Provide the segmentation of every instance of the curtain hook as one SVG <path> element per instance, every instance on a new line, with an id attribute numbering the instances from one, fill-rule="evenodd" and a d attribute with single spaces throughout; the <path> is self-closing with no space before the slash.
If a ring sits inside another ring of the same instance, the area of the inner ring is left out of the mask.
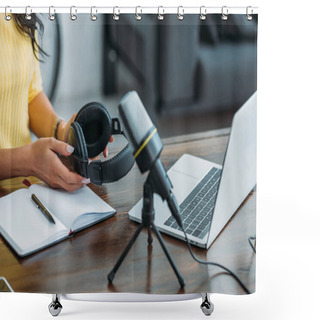
<path id="1" fill-rule="evenodd" d="M 118 21 L 120 17 L 119 18 L 120 12 L 120 8 L 119 10 L 118 6 L 115 6 L 113 9 L 113 20 Z"/>
<path id="2" fill-rule="evenodd" d="M 248 6 L 246 9 L 246 18 L 249 22 L 250 21 L 253 19 L 252 14 L 253 14 L 253 10 L 251 6 Z M 250 9 L 250 14 L 249 12 Z"/>
<path id="3" fill-rule="evenodd" d="M 200 9 L 200 20 L 206 20 L 207 10 L 205 6 L 201 6 Z"/>
<path id="4" fill-rule="evenodd" d="M 92 6 L 90 10 L 90 14 L 91 18 L 92 21 L 96 21 L 97 20 L 97 16 L 96 13 L 97 15 L 97 10 L 95 6 Z M 93 10 L 95 10 L 95 14 L 94 15 Z"/>
<path id="5" fill-rule="evenodd" d="M 228 10 L 227 6 L 223 6 L 221 10 L 221 19 L 223 20 L 227 20 L 228 18 Z"/>
<path id="6" fill-rule="evenodd" d="M 164 20 L 164 10 L 163 6 L 159 6 L 158 9 L 158 14 L 157 19 L 160 21 Z M 162 11 L 163 12 L 160 12 L 160 8 Z"/>
<path id="7" fill-rule="evenodd" d="M 135 9 L 135 16 L 136 20 L 140 21 L 142 18 L 141 13 L 142 15 L 142 10 L 141 6 L 137 6 Z M 139 14 L 138 12 L 139 9 Z"/>
<path id="8" fill-rule="evenodd" d="M 75 6 L 71 6 L 70 9 L 70 18 L 73 22 L 74 21 L 77 19 L 77 15 L 74 13 L 77 13 L 77 10 Z"/>
<path id="9" fill-rule="evenodd" d="M 49 20 L 53 21 L 54 19 L 55 21 L 55 14 L 56 10 L 55 12 L 54 6 L 50 6 L 49 9 Z"/>
<path id="10" fill-rule="evenodd" d="M 25 19 L 29 21 L 33 18 L 31 16 L 32 10 L 30 6 L 26 6 L 25 11 Z"/>
<path id="11" fill-rule="evenodd" d="M 183 6 L 179 6 L 177 12 L 177 16 L 178 20 L 182 21 L 184 18 L 184 10 Z"/>
<path id="12" fill-rule="evenodd" d="M 5 9 L 5 19 L 6 21 L 10 21 L 12 17 L 10 17 L 12 16 L 8 14 L 8 10 L 11 14 L 11 11 L 10 6 L 6 6 Z"/>

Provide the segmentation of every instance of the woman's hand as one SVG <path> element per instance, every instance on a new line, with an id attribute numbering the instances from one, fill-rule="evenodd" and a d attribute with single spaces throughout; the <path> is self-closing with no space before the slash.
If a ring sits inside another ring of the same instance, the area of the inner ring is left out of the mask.
<path id="1" fill-rule="evenodd" d="M 58 153 L 64 156 L 70 156 L 74 150 L 73 147 L 64 142 L 59 141 L 53 138 L 41 138 L 30 145 L 28 158 L 30 161 L 31 174 L 37 177 L 54 188 L 62 188 L 70 192 L 77 190 L 90 181 L 82 177 L 76 173 L 72 172 L 62 163 L 57 154 Z"/>

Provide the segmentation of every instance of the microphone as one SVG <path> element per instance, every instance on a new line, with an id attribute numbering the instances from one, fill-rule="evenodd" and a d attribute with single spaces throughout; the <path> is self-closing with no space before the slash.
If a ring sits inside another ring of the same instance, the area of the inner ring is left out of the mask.
<path id="1" fill-rule="evenodd" d="M 163 146 L 159 135 L 147 112 L 136 91 L 130 91 L 120 100 L 119 109 L 120 120 L 126 136 L 133 151 L 134 158 L 141 173 L 148 171 L 151 171 L 148 178 L 155 192 L 160 195 L 163 201 L 167 201 L 170 210 L 173 216 L 176 220 L 179 226 L 183 229 L 179 206 L 175 197 L 171 190 L 173 187 L 171 182 L 165 170 L 161 160 L 159 159 Z"/>

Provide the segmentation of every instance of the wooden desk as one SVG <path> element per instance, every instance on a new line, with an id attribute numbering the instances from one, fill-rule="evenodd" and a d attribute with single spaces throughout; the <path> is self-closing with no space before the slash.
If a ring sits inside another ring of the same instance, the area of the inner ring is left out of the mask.
<path id="1" fill-rule="evenodd" d="M 186 287 L 182 290 L 155 236 L 152 247 L 147 246 L 147 233 L 144 229 L 118 271 L 112 285 L 108 284 L 107 276 L 135 231 L 138 224 L 129 220 L 127 212 L 142 196 L 142 189 L 146 176 L 140 174 L 136 164 L 129 174 L 119 182 L 104 185 L 100 187 L 90 186 L 94 191 L 118 211 L 114 217 L 78 233 L 73 237 L 23 259 L 18 258 L 0 236 L 0 276 L 4 276 L 15 292 L 64 293 L 98 292 L 184 293 L 205 292 L 219 292 L 240 294 L 244 293 L 236 281 L 222 270 L 216 267 L 200 265 L 192 259 L 184 242 L 165 235 L 163 237 L 186 283 Z M 252 293 L 255 287 L 255 255 L 248 242 L 248 237 L 255 234 L 256 214 L 256 194 L 252 192 L 208 250 L 193 247 L 196 255 L 201 259 L 218 262 L 229 268 L 239 276 Z M 168 170 L 182 154 L 187 152 L 221 164 L 224 156 L 228 139 L 229 130 L 218 130 L 204 133 L 177 137 L 163 140 L 165 146 L 160 158 Z M 0 197 L 11 191 L 0 188 Z"/>

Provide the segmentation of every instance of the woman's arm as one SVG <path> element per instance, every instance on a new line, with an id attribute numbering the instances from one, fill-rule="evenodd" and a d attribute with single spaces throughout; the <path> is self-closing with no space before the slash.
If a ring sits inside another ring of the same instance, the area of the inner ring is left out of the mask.
<path id="1" fill-rule="evenodd" d="M 32 171 L 30 167 L 29 158 L 28 153 L 29 155 L 29 150 L 27 150 L 31 147 L 28 145 L 21 147 L 17 148 L 5 149 L 0 149 L 0 180 L 2 180 L 19 176 L 30 176 Z"/>
<path id="2" fill-rule="evenodd" d="M 55 126 L 57 123 L 58 117 L 45 93 L 42 90 L 29 104 L 28 108 L 30 129 L 37 137 L 49 137 L 53 136 L 55 130 Z M 63 137 L 66 125 L 66 122 L 62 120 L 59 125 L 57 134 L 57 138 L 62 141 L 66 141 L 67 137 Z"/>
<path id="3" fill-rule="evenodd" d="M 57 188 L 62 188 L 71 192 L 81 188 L 84 184 L 90 182 L 77 174 L 69 171 L 62 163 L 57 155 L 59 153 L 65 156 L 69 156 L 73 152 L 73 148 L 66 143 L 57 140 L 53 138 L 42 138 L 31 144 L 17 148 L 5 149 L 0 149 L 0 180 L 21 176 L 35 176 L 47 183 L 52 187 Z"/>
<path id="4" fill-rule="evenodd" d="M 59 159 L 57 152 L 67 157 L 73 152 L 73 148 L 66 143 L 55 139 L 51 137 L 53 133 L 58 117 L 53 108 L 50 102 L 42 90 L 29 104 L 29 114 L 30 128 L 40 139 L 33 143 L 22 147 L 0 150 L 0 180 L 21 176 L 28 176 L 32 175 L 37 177 L 51 186 L 51 187 L 62 188 L 69 191 L 73 191 L 79 189 L 85 183 L 89 182 L 79 175 L 68 170 Z M 69 124 L 64 121 L 59 124 L 58 137 L 63 140 Z"/>
<path id="5" fill-rule="evenodd" d="M 54 135 L 57 123 L 59 117 L 53 108 L 49 100 L 44 92 L 42 90 L 29 104 L 29 117 L 30 129 L 38 138 L 45 137 L 50 137 Z M 61 141 L 67 142 L 68 138 L 69 129 L 71 124 L 74 120 L 76 116 L 75 113 L 68 122 L 61 120 L 58 127 L 57 134 L 57 139 Z"/>

